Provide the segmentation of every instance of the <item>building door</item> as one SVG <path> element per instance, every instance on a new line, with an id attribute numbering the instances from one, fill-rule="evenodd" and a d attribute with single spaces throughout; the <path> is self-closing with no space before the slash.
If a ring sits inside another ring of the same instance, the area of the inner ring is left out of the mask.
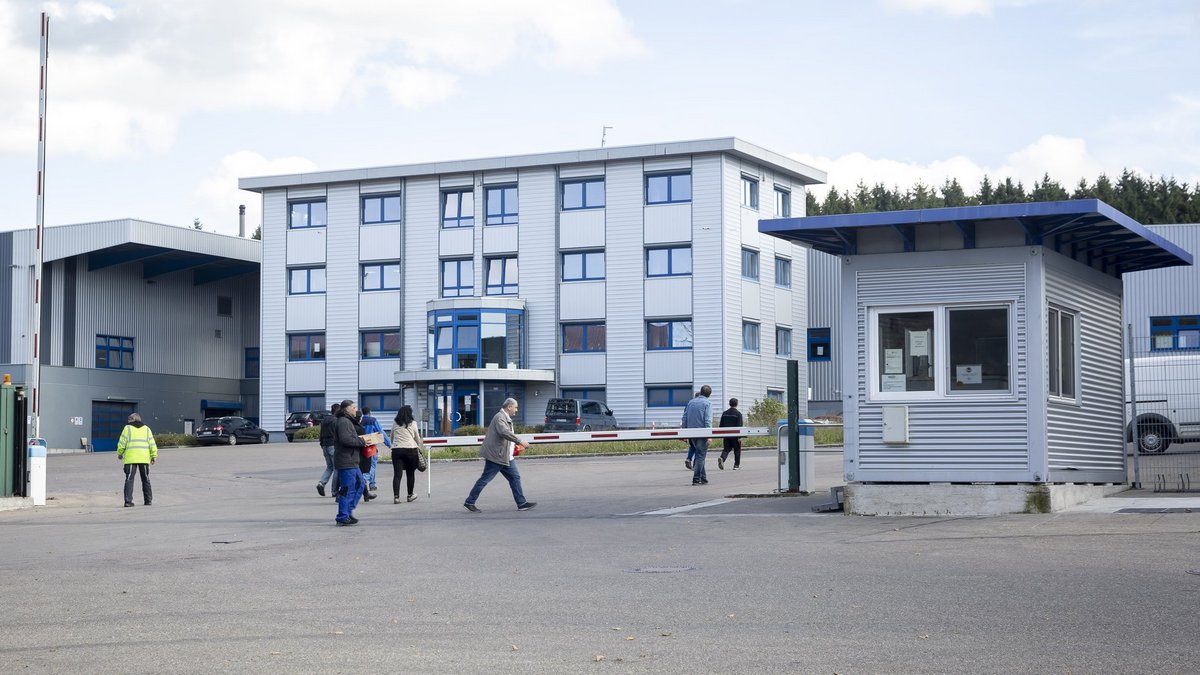
<path id="1" fill-rule="evenodd" d="M 127 422 L 128 416 L 136 411 L 136 404 L 132 403 L 105 401 L 92 401 L 92 419 L 91 442 L 93 451 L 102 452 L 115 451 L 121 433 Z"/>
<path id="2" fill-rule="evenodd" d="M 466 425 L 481 425 L 479 408 L 480 406 L 479 389 L 477 384 L 460 384 L 455 384 L 454 393 L 454 406 L 456 415 L 451 416 L 458 421 L 454 425 L 454 429 Z"/>

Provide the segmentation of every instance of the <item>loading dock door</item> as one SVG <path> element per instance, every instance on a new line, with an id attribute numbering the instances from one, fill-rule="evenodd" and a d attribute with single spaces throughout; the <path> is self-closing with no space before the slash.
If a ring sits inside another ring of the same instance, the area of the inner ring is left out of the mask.
<path id="1" fill-rule="evenodd" d="M 99 452 L 115 451 L 120 434 L 127 422 L 127 418 L 131 413 L 136 412 L 136 404 L 131 403 L 104 401 L 92 401 L 92 428 L 91 432 L 93 450 Z"/>

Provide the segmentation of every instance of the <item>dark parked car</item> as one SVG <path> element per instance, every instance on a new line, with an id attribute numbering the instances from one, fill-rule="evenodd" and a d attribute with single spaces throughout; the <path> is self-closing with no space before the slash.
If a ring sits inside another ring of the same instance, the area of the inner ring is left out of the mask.
<path id="1" fill-rule="evenodd" d="M 601 401 L 582 399 L 553 398 L 547 401 L 544 431 L 586 431 L 617 428 L 613 412 Z"/>
<path id="2" fill-rule="evenodd" d="M 241 417 L 221 417 L 219 418 L 206 418 L 196 431 L 195 435 L 200 445 L 208 445 L 221 444 L 236 445 L 240 443 L 268 443 L 270 434 L 253 422 Z"/>
<path id="3" fill-rule="evenodd" d="M 293 433 L 307 427 L 319 426 L 324 419 L 330 415 L 325 411 L 304 411 L 291 413 L 285 421 L 285 427 L 284 431 L 288 441 L 293 442 Z"/>

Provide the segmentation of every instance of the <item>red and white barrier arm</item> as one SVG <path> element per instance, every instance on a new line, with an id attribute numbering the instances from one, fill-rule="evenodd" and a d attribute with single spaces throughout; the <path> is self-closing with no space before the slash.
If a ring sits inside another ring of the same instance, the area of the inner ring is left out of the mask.
<path id="1" fill-rule="evenodd" d="M 706 429 L 702 428 L 651 429 L 577 432 L 550 432 L 518 435 L 526 445 L 545 443 L 563 443 L 650 440 L 685 440 L 693 438 L 713 438 L 757 436 L 769 436 L 772 432 L 766 427 L 726 427 Z M 484 436 L 454 436 L 450 437 L 436 437 L 423 439 L 427 447 L 477 446 L 482 444 Z"/>

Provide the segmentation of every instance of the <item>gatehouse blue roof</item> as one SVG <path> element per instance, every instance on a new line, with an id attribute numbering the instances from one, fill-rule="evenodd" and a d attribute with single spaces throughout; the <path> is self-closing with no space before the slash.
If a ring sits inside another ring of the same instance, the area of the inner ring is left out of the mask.
<path id="1" fill-rule="evenodd" d="M 759 220 L 759 231 L 783 239 L 812 246 L 816 250 L 839 256 L 857 254 L 857 233 L 859 229 L 884 227 L 895 229 L 903 239 L 905 251 L 915 251 L 913 228 L 919 225 L 954 225 L 962 232 L 963 248 L 975 248 L 975 234 L 979 229 L 1015 223 L 1024 230 L 1026 245 L 1047 247 L 1107 274 L 1118 277 L 1129 272 L 1193 264 L 1192 255 L 1100 199 L 1077 200 L 957 207 Z"/>

